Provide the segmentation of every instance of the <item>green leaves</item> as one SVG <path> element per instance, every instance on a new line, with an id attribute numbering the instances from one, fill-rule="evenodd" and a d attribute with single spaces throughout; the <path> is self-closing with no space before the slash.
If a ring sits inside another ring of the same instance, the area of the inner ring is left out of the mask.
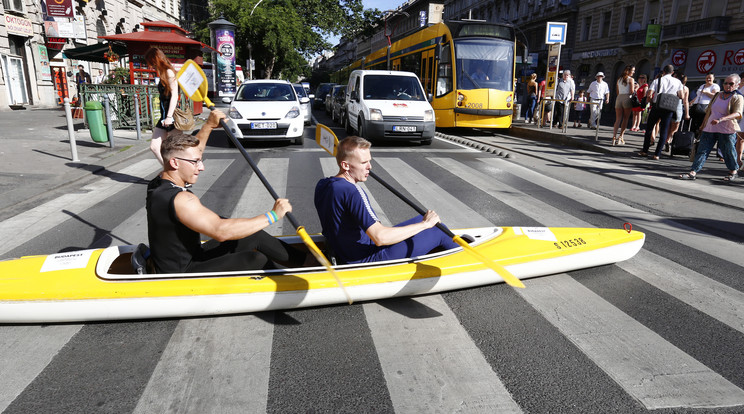
<path id="1" fill-rule="evenodd" d="M 238 62 L 243 63 L 251 56 L 256 62 L 255 78 L 280 78 L 294 80 L 298 77 L 309 75 L 310 69 L 307 60 L 333 46 L 326 40 L 334 34 L 350 36 L 360 32 L 380 18 L 379 10 L 363 10 L 362 0 L 262 0 L 259 5 L 259 0 L 212 0 L 212 16 L 223 14 L 226 19 L 237 25 L 236 30 L 236 45 Z M 208 43 L 208 30 L 200 28 L 195 31 L 200 38 Z M 209 22 L 203 22 L 204 27 Z"/>

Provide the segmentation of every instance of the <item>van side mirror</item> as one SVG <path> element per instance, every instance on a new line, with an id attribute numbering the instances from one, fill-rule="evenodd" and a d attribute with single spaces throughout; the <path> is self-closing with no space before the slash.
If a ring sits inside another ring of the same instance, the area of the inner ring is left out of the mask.
<path id="1" fill-rule="evenodd" d="M 353 101 L 358 101 L 358 91 L 354 90 L 355 91 L 352 91 L 350 95 L 350 99 Z"/>

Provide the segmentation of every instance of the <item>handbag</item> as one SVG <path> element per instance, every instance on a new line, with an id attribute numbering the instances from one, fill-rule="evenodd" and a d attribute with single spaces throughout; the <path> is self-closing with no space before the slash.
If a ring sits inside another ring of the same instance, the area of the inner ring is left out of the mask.
<path id="1" fill-rule="evenodd" d="M 642 104 L 638 97 L 636 93 L 632 93 L 630 96 L 630 100 L 633 108 L 636 108 L 641 107 Z"/>
<path id="2" fill-rule="evenodd" d="M 672 112 L 676 112 L 680 98 L 676 94 L 660 93 L 657 96 L 655 103 L 655 106 L 659 109 Z M 657 87 L 660 88 L 660 76 L 657 80 Z"/>
<path id="3" fill-rule="evenodd" d="M 173 124 L 175 128 L 182 131 L 186 131 L 194 129 L 195 122 L 192 111 L 189 107 L 185 110 L 178 108 L 174 109 L 173 117 L 174 121 Z"/>

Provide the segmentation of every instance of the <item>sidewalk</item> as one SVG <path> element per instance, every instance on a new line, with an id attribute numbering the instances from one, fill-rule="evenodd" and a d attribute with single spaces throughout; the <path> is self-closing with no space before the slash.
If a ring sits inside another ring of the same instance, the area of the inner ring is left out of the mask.
<path id="1" fill-rule="evenodd" d="M 142 131 L 139 141 L 135 130 L 114 130 L 114 148 L 110 148 L 109 142 L 97 143 L 92 140 L 89 130 L 84 129 L 83 119 L 73 119 L 77 152 L 79 161 L 73 162 L 64 109 L 59 109 L 29 109 L 0 112 L 0 191 L 4 195 L 0 199 L 0 218 L 12 214 L 47 193 L 67 184 L 96 175 L 104 174 L 113 166 L 149 150 L 150 131 Z"/>

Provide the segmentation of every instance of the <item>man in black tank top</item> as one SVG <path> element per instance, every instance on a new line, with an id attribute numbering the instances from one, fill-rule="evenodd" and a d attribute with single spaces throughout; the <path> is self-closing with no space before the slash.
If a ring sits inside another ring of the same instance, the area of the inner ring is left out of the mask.
<path id="1" fill-rule="evenodd" d="M 213 110 L 205 124 L 194 137 L 177 130 L 171 131 L 163 141 L 161 148 L 164 164 L 164 171 L 148 184 L 146 202 L 148 225 L 148 234 L 153 265 L 157 273 L 179 273 L 229 271 L 272 268 L 275 261 L 293 267 L 302 265 L 306 258 L 304 254 L 262 230 L 280 219 L 293 208 L 287 199 L 277 199 L 271 211 L 252 218 L 224 219 L 203 205 L 198 198 L 187 188 L 187 184 L 194 184 L 204 167 L 202 155 L 211 131 L 220 125 L 220 120 L 226 116 L 220 110 Z M 212 240 L 202 244 L 200 233 Z"/>

